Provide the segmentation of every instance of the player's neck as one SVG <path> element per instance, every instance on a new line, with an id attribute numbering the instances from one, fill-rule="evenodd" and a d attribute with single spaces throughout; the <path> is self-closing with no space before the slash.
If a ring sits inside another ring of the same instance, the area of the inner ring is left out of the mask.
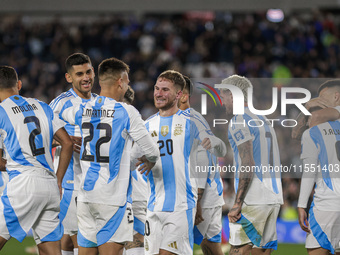
<path id="1" fill-rule="evenodd" d="M 80 98 L 85 99 L 90 99 L 91 97 L 91 91 L 82 93 L 82 92 L 79 91 L 73 88 L 74 91 Z"/>
<path id="2" fill-rule="evenodd" d="M 14 95 L 19 95 L 17 88 L 13 87 L 13 88 L 4 89 L 0 90 L 0 101 L 2 102 L 6 99 Z"/>
<path id="3" fill-rule="evenodd" d="M 177 106 L 177 105 L 174 106 L 168 109 L 159 109 L 159 115 L 162 117 L 168 117 L 173 115 L 177 113 L 179 109 Z"/>
<path id="4" fill-rule="evenodd" d="M 122 100 L 121 94 L 117 89 L 111 88 L 108 87 L 108 88 L 102 86 L 100 94 L 100 96 L 108 97 L 113 99 L 119 102 L 123 101 Z"/>

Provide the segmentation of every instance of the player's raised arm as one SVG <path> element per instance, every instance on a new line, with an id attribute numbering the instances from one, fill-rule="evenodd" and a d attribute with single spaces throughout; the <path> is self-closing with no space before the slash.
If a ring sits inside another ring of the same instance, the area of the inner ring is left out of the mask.
<path id="1" fill-rule="evenodd" d="M 337 107 L 333 108 L 325 108 L 318 111 L 313 112 L 310 122 L 310 127 L 312 127 L 325 122 L 330 121 L 334 121 L 340 118 L 340 107 Z"/>

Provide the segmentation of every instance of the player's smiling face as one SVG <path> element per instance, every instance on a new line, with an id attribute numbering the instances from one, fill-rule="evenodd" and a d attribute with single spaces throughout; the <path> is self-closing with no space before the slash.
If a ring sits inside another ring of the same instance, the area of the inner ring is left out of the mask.
<path id="1" fill-rule="evenodd" d="M 182 94 L 180 90 L 175 86 L 173 82 L 167 79 L 163 78 L 159 78 L 156 83 L 154 87 L 154 96 L 155 108 L 163 110 L 167 110 L 177 105 L 178 100 Z"/>
<path id="2" fill-rule="evenodd" d="M 73 65 L 71 70 L 69 71 L 71 72 L 66 73 L 66 78 L 69 83 L 72 83 L 73 88 L 75 91 L 79 96 L 84 95 L 82 96 L 87 97 L 89 96 L 94 83 L 94 78 L 95 76 L 93 68 L 91 64 L 89 63 L 84 63 L 86 64 L 78 65 Z"/>

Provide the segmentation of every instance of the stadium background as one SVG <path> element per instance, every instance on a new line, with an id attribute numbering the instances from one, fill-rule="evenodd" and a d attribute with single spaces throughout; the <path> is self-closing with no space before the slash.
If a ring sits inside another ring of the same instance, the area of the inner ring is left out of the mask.
<path id="1" fill-rule="evenodd" d="M 340 19 L 339 12 L 340 2 L 328 0 L 320 1 L 283 1 L 274 5 L 269 1 L 257 1 L 255 8 L 252 1 L 221 1 L 217 0 L 181 1 L 177 0 L 161 3 L 155 0 L 135 1 L 46 1 L 13 1 L 1 0 L 0 19 L 0 65 L 10 65 L 15 67 L 23 84 L 22 95 L 36 98 L 48 102 L 70 87 L 66 82 L 64 76 L 64 62 L 67 56 L 75 52 L 82 52 L 90 56 L 95 70 L 103 59 L 112 56 L 123 59 L 131 68 L 130 78 L 132 88 L 136 91 L 135 105 L 145 119 L 156 111 L 153 105 L 153 86 L 157 76 L 166 69 L 175 69 L 197 80 L 208 78 L 221 79 L 235 73 L 251 78 L 299 78 L 318 79 L 339 77 L 340 53 L 339 31 Z M 282 206 L 278 227 L 279 241 L 286 243 L 304 243 L 304 236 L 298 228 L 296 207 L 299 190 L 299 176 L 286 174 L 283 179 L 285 205 Z M 300 143 L 291 141 L 289 128 L 277 127 L 277 132 L 283 165 L 299 164 Z M 256 103 L 260 108 L 267 109 L 271 102 L 270 86 L 255 88 Z M 232 205 L 234 197 L 232 179 L 224 175 L 225 187 L 224 195 L 226 203 L 224 210 L 225 215 Z M 267 11 L 270 7 L 281 8 L 284 14 L 284 20 L 276 23 L 268 20 Z M 302 254 L 296 251 L 303 246 L 280 245 L 277 254 L 285 254 L 286 249 L 291 249 L 290 254 Z M 319 82 L 304 85 L 315 97 Z M 14 254 L 24 254 L 19 251 L 18 245 L 11 241 L 14 245 L 0 253 L 9 255 L 10 249 L 14 249 Z M 228 154 L 222 163 L 232 165 L 232 155 Z M 287 114 L 294 119 L 298 112 L 293 109 Z M 95 80 L 95 92 L 99 92 L 98 80 Z M 223 239 L 227 240 L 227 228 Z"/>

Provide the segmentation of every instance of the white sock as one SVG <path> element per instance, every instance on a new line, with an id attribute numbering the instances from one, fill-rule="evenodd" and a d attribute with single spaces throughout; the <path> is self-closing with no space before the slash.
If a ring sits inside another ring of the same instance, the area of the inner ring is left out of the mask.
<path id="1" fill-rule="evenodd" d="M 124 247 L 123 252 L 123 254 L 121 255 L 126 255 L 126 249 Z"/>
<path id="2" fill-rule="evenodd" d="M 62 255 L 74 255 L 74 252 L 72 251 L 67 251 L 63 250 L 61 251 Z"/>
<path id="3" fill-rule="evenodd" d="M 126 250 L 126 255 L 142 255 L 146 254 L 144 252 L 144 247 L 138 247 L 136 248 L 132 248 L 128 250 Z"/>
<path id="4" fill-rule="evenodd" d="M 78 255 L 78 248 L 74 248 L 74 255 Z"/>

